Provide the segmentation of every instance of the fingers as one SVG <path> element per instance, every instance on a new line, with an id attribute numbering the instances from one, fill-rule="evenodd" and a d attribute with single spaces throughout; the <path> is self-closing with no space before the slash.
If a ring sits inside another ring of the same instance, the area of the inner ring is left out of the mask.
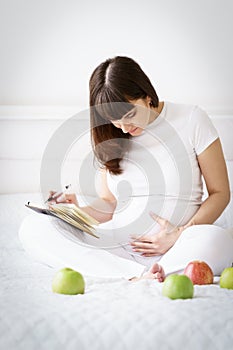
<path id="1" fill-rule="evenodd" d="M 48 198 L 50 198 L 55 195 L 56 191 L 51 190 L 50 192 L 49 190 L 49 194 Z M 52 202 L 53 203 L 57 202 L 55 200 L 54 198 L 54 200 L 50 200 L 50 204 Z"/>
<path id="2" fill-rule="evenodd" d="M 49 201 L 50 204 L 54 204 L 58 202 L 57 201 L 58 197 L 56 196 L 57 192 L 58 191 L 54 191 L 53 190 L 49 191 L 49 197 L 48 195 Z M 52 197 L 55 197 L 53 199 L 49 199 Z"/>
<path id="3" fill-rule="evenodd" d="M 143 257 L 151 257 L 160 256 L 161 254 L 157 252 L 153 251 L 155 252 L 147 253 L 145 252 L 140 255 Z"/>
<path id="4" fill-rule="evenodd" d="M 78 203 L 77 198 L 75 194 L 65 194 L 65 199 L 66 203 L 72 203 L 77 205 L 78 207 Z"/>
<path id="5" fill-rule="evenodd" d="M 135 240 L 139 240 L 142 236 L 136 235 L 137 234 L 132 234 L 131 233 L 130 238 Z"/>
<path id="6" fill-rule="evenodd" d="M 150 254 L 155 255 L 156 253 L 155 247 L 150 243 L 137 243 L 135 242 L 130 244 L 132 248 L 133 251 L 136 252 L 142 253 L 142 255 Z"/>
<path id="7" fill-rule="evenodd" d="M 66 203 L 66 198 L 65 194 L 63 194 L 61 195 L 55 199 L 57 203 Z"/>
<path id="8" fill-rule="evenodd" d="M 138 242 L 136 241 L 141 242 L 150 243 L 152 242 L 151 237 L 152 236 L 147 236 L 143 235 L 141 236 L 137 236 L 132 234 L 132 235 L 129 236 L 133 239 L 134 242 Z"/>
<path id="9" fill-rule="evenodd" d="M 51 191 L 53 190 L 49 191 L 49 197 L 50 197 L 56 193 L 56 191 Z"/>
<path id="10" fill-rule="evenodd" d="M 137 252 L 141 253 L 139 252 L 143 253 L 141 255 L 145 256 L 151 254 L 151 256 L 157 255 L 156 254 L 156 253 L 154 249 L 149 250 L 148 248 L 145 252 L 145 249 L 137 249 L 132 251 Z"/>
<path id="11" fill-rule="evenodd" d="M 63 193 L 58 197 L 56 197 L 50 201 L 50 204 L 63 203 L 74 204 L 78 206 L 78 202 L 75 194 L 67 194 Z M 52 195 L 56 194 L 56 191 L 49 191 L 49 197 L 54 196 Z"/>
<path id="12" fill-rule="evenodd" d="M 78 206 L 78 202 L 75 194 L 63 194 L 55 200 L 57 201 L 55 202 L 59 203 L 63 203 L 74 204 Z"/>
<path id="13" fill-rule="evenodd" d="M 136 252 L 143 253 L 140 255 L 145 256 L 153 256 L 158 255 L 156 251 L 156 247 L 154 243 L 151 241 L 145 242 L 147 241 L 132 241 L 134 242 L 130 242 L 130 244 L 132 248 L 133 251 Z"/>
<path id="14" fill-rule="evenodd" d="M 131 242 L 130 244 L 132 247 L 139 248 L 151 248 L 151 242 L 141 242 L 133 241 L 135 242 Z"/>
<path id="15" fill-rule="evenodd" d="M 161 254 L 157 252 L 155 248 L 151 249 L 141 248 L 133 248 L 133 250 L 132 248 L 133 252 L 141 253 L 140 255 L 144 257 L 150 257 L 154 256 L 161 255 Z"/>

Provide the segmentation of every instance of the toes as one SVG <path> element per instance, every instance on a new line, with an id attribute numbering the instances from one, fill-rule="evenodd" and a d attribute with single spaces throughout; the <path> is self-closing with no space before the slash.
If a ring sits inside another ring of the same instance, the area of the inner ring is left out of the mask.
<path id="1" fill-rule="evenodd" d="M 165 277 L 164 273 L 158 273 L 157 272 L 156 277 L 159 282 L 163 282 L 165 278 Z"/>
<path id="2" fill-rule="evenodd" d="M 144 279 L 152 279 L 156 280 L 160 282 L 163 282 L 165 278 L 165 273 L 162 267 L 162 266 L 157 263 L 155 263 L 150 269 L 149 271 L 144 274 L 141 278 Z"/>
<path id="3" fill-rule="evenodd" d="M 153 264 L 149 271 L 154 274 L 158 272 L 161 272 L 162 270 L 161 264 L 160 266 L 158 263 L 154 263 L 156 264 Z"/>

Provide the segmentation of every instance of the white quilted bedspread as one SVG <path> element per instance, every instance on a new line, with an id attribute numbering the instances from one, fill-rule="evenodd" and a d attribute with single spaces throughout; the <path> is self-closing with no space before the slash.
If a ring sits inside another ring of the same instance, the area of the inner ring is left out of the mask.
<path id="1" fill-rule="evenodd" d="M 195 297 L 190 300 L 171 300 L 161 295 L 162 285 L 154 281 L 144 280 L 132 283 L 122 279 L 86 279 L 86 291 L 84 295 L 68 296 L 53 294 L 51 290 L 51 282 L 55 271 L 32 260 L 23 250 L 18 239 L 18 229 L 22 218 L 29 213 L 23 206 L 28 199 L 36 201 L 36 195 L 22 195 L 0 195 L 1 234 L 0 242 L 0 349 L 31 350 L 38 349 L 55 350 L 101 349 L 140 349 L 144 350 L 151 349 L 225 349 L 233 349 L 233 291 L 221 289 L 217 283 L 210 286 L 195 286 Z"/>

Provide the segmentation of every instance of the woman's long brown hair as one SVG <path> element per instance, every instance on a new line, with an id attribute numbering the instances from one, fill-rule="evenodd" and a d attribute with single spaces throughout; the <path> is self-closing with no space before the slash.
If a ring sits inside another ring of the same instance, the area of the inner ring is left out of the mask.
<path id="1" fill-rule="evenodd" d="M 131 58 L 120 56 L 108 59 L 97 67 L 92 74 L 89 82 L 90 96 L 90 114 L 91 138 L 93 150 L 98 162 L 112 174 L 116 175 L 123 173 L 120 164 L 128 148 L 128 141 L 131 136 L 127 133 L 123 133 L 121 129 L 115 127 L 110 120 L 117 120 L 121 118 L 134 107 L 128 100 L 145 99 L 148 95 L 151 99 L 151 103 L 153 107 L 158 107 L 159 101 L 156 92 L 149 79 L 138 64 Z"/>

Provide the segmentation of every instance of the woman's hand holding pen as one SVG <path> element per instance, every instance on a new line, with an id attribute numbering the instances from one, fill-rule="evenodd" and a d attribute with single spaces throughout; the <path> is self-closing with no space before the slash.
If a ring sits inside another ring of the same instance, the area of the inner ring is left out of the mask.
<path id="1" fill-rule="evenodd" d="M 183 231 L 185 227 L 183 226 L 177 227 L 171 224 L 168 220 L 164 219 L 153 213 L 150 213 L 151 217 L 160 225 L 160 232 L 153 234 L 145 235 L 138 237 L 135 235 L 131 235 L 133 241 L 129 242 L 135 252 L 141 252 L 143 256 L 148 257 L 165 254 L 175 243 Z"/>
<path id="2" fill-rule="evenodd" d="M 77 198 L 75 194 L 73 193 L 67 194 L 69 193 L 59 193 L 56 196 L 57 192 L 55 191 L 50 191 L 49 194 L 49 198 L 54 197 L 48 202 L 51 204 L 57 203 L 55 204 L 62 203 L 67 203 L 71 204 L 72 203 L 78 206 L 79 206 Z"/>

